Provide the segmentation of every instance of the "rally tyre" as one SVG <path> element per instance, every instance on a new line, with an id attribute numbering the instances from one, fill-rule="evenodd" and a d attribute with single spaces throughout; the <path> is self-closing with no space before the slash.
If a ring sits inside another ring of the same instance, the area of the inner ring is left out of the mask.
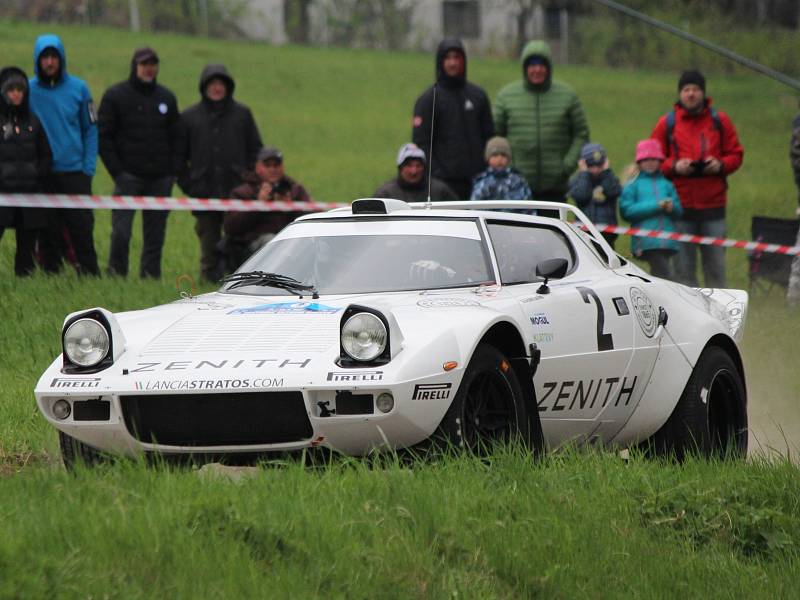
<path id="1" fill-rule="evenodd" d="M 682 462 L 690 453 L 704 457 L 737 458 L 746 456 L 748 439 L 746 401 L 746 391 L 741 375 L 730 355 L 723 349 L 717 346 L 709 346 L 702 353 L 673 412 L 667 421 L 649 441 L 649 449 L 658 456 L 673 457 Z"/>
<path id="2" fill-rule="evenodd" d="M 63 462 L 68 471 L 72 471 L 80 464 L 90 467 L 109 461 L 109 457 L 98 450 L 60 431 L 59 432 L 59 443 Z"/>
<path id="3" fill-rule="evenodd" d="M 513 368 L 502 352 L 489 344 L 479 344 L 468 365 L 456 396 L 432 438 L 433 445 L 440 450 L 450 448 L 482 455 L 488 453 L 495 445 L 511 442 L 520 442 L 525 448 L 531 448 L 531 425 L 521 386 Z"/>

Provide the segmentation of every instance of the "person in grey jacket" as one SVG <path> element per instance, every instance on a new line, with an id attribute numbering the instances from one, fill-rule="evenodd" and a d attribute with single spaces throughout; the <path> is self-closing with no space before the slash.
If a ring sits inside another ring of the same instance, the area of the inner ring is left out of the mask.
<path id="1" fill-rule="evenodd" d="M 408 202 L 422 202 L 428 199 L 428 178 L 426 172 L 426 156 L 424 151 L 413 143 L 403 145 L 400 149 L 396 160 L 398 171 L 397 177 L 390 180 L 381 185 L 372 196 L 376 198 L 385 198 L 402 200 Z M 430 188 L 430 196 L 432 201 L 439 201 L 458 200 L 456 194 L 444 182 L 432 177 Z"/>
<path id="2" fill-rule="evenodd" d="M 622 192 L 622 188 L 618 179 L 611 168 L 606 150 L 598 143 L 587 143 L 582 148 L 579 163 L 579 170 L 569 181 L 569 195 L 594 224 L 617 225 L 617 203 Z M 616 234 L 603 232 L 603 236 L 613 248 L 617 238 Z"/>

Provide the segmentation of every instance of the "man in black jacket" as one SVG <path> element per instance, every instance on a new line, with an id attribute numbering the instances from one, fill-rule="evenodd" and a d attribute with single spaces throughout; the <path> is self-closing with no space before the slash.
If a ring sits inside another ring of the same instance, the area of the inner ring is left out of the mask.
<path id="1" fill-rule="evenodd" d="M 201 73 L 199 88 L 202 98 L 200 102 L 185 110 L 181 115 L 180 138 L 178 150 L 178 184 L 187 195 L 202 198 L 223 198 L 240 183 L 245 172 L 252 171 L 258 152 L 262 146 L 259 131 L 249 108 L 233 100 L 235 82 L 223 65 L 212 64 L 206 66 Z M 201 278 L 207 281 L 216 281 L 221 277 L 218 244 L 220 240 L 224 213 L 217 211 L 195 211 L 195 229 L 201 244 Z"/>
<path id="2" fill-rule="evenodd" d="M 114 195 L 170 196 L 175 170 L 175 156 L 179 119 L 177 102 L 174 93 L 156 82 L 159 68 L 159 58 L 154 49 L 145 47 L 134 51 L 129 79 L 110 87 L 103 96 L 98 113 L 100 156 L 115 182 Z M 143 244 L 140 268 L 140 278 L 159 278 L 161 274 L 161 259 L 165 236 L 168 211 L 156 210 L 142 210 Z M 128 272 L 129 248 L 135 211 L 114 209 L 112 213 L 111 244 L 108 267 L 108 274 L 126 276 Z"/>
<path id="3" fill-rule="evenodd" d="M 443 181 L 462 199 L 469 199 L 472 187 L 472 178 L 485 169 L 484 150 L 486 143 L 495 133 L 490 103 L 487 95 L 483 89 L 466 80 L 466 55 L 462 42 L 456 39 L 446 39 L 440 43 L 436 56 L 436 83 L 425 91 L 417 100 L 414 107 L 412 138 L 414 143 L 428 153 L 433 135 L 433 142 L 431 159 L 433 176 Z M 433 115 L 434 87 L 436 95 L 436 107 Z M 431 133 L 431 121 L 435 124 Z"/>
<path id="4" fill-rule="evenodd" d="M 28 79 L 24 71 L 16 67 L 5 67 L 0 72 L 0 193 L 34 193 L 42 191 L 44 177 L 49 173 L 52 161 L 51 150 L 43 127 L 36 116 L 29 110 L 29 92 Z M 16 251 L 14 268 L 16 276 L 26 276 L 34 270 L 34 248 L 38 233 L 47 226 L 46 208 L 0 207 L 0 239 L 6 227 L 14 227 L 16 231 Z"/>

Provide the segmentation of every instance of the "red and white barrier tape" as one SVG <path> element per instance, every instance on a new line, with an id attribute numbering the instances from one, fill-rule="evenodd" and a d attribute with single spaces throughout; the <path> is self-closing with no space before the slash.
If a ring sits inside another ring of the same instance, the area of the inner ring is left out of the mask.
<path id="1" fill-rule="evenodd" d="M 56 194 L 0 194 L 0 206 L 40 208 L 128 209 L 215 211 L 294 211 L 315 212 L 349 206 L 349 203 L 270 201 L 227 199 L 214 199 L 135 196 L 111 196 Z"/>
<path id="2" fill-rule="evenodd" d="M 800 255 L 800 246 L 789 246 L 759 242 L 720 238 L 716 238 L 669 232 L 628 227 L 598 224 L 597 228 L 600 232 L 671 240 L 686 243 L 726 247 L 739 248 L 754 252 L 761 252 L 791 255 Z"/>
<path id="3" fill-rule="evenodd" d="M 293 211 L 316 212 L 342 207 L 349 207 L 349 203 L 270 201 L 227 199 L 178 198 L 170 197 L 75 195 L 63 194 L 0 194 L 0 207 L 66 208 L 114 209 L 182 210 L 205 211 Z M 788 246 L 758 242 L 706 237 L 638 228 L 598 224 L 597 228 L 600 232 L 672 240 L 685 243 L 726 247 L 739 248 L 754 252 L 762 252 L 789 255 L 800 255 L 800 246 Z"/>

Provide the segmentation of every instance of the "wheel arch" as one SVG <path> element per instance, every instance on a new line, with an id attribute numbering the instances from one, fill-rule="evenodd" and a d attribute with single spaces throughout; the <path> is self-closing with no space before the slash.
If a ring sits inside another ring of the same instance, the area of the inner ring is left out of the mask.
<path id="1" fill-rule="evenodd" d="M 710 346 L 715 346 L 719 347 L 728 353 L 733 361 L 741 378 L 745 391 L 745 395 L 747 389 L 743 361 L 737 345 L 731 338 L 724 334 L 717 334 L 711 338 L 703 349 L 703 351 Z"/>
<path id="2" fill-rule="evenodd" d="M 530 359 L 520 332 L 515 325 L 507 321 L 497 321 L 484 334 L 479 342 L 491 345 L 499 350 L 508 358 L 522 388 L 528 413 L 531 419 L 532 445 L 536 452 L 542 451 L 544 447 L 544 440 L 533 381 L 533 376 L 535 369 L 531 367 Z"/>

